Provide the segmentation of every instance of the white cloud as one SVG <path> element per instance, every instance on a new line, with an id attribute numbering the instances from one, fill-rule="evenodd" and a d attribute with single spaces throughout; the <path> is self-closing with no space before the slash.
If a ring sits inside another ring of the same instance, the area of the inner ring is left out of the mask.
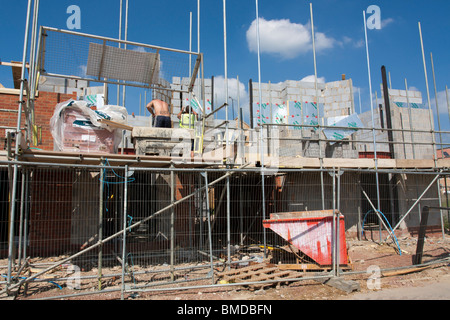
<path id="1" fill-rule="evenodd" d="M 355 40 L 347 36 L 344 36 L 342 40 L 342 41 L 339 42 L 339 45 L 343 47 L 349 47 L 359 48 L 363 47 L 365 43 L 363 39 L 357 40 Z"/>
<path id="2" fill-rule="evenodd" d="M 305 82 L 315 82 L 315 75 L 309 75 L 305 77 L 300 80 L 300 81 Z M 325 83 L 325 78 L 323 77 L 318 77 L 317 80 L 318 83 Z"/>
<path id="3" fill-rule="evenodd" d="M 386 18 L 388 19 L 381 20 L 381 28 L 383 28 L 394 22 L 394 19 L 392 18 Z"/>
<path id="4" fill-rule="evenodd" d="M 437 106 L 439 109 L 439 115 L 447 115 L 448 113 L 448 106 L 447 102 L 446 91 L 445 90 L 437 92 Z M 435 114 L 437 114 L 436 101 L 436 97 L 433 97 L 431 100 L 432 109 Z M 450 100 L 450 96 L 449 94 L 449 98 Z M 425 104 L 428 105 L 428 103 Z"/>
<path id="5" fill-rule="evenodd" d="M 87 76 L 87 65 L 81 65 L 77 68 L 79 68 L 79 75 L 77 75 L 83 78 L 86 78 Z"/>
<path id="6" fill-rule="evenodd" d="M 147 52 L 145 48 L 143 47 L 135 47 L 131 50 L 134 51 L 144 53 L 146 53 Z"/>
<path id="7" fill-rule="evenodd" d="M 420 91 L 417 87 L 413 86 L 409 86 L 411 87 L 408 87 L 408 93 L 412 91 Z M 409 97 L 409 94 L 408 95 Z"/>
<path id="8" fill-rule="evenodd" d="M 261 53 L 266 53 L 275 55 L 285 59 L 291 59 L 308 52 L 312 50 L 312 43 L 311 28 L 309 24 L 304 25 L 292 22 L 288 19 L 274 20 L 266 20 L 260 17 L 259 21 L 260 35 L 260 49 Z M 327 37 L 324 33 L 319 32 L 315 32 L 315 43 L 317 52 L 333 47 L 335 43 L 335 39 Z M 257 24 L 254 19 L 246 34 L 248 47 L 251 52 L 257 52 L 257 34 L 256 30 Z"/>

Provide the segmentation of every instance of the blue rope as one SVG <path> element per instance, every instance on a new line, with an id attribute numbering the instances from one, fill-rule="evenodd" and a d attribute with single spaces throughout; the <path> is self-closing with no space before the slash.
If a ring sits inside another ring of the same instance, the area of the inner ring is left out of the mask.
<path id="1" fill-rule="evenodd" d="M 399 254 L 400 255 L 402 255 L 402 252 L 400 247 L 398 243 L 397 237 L 396 237 L 392 228 L 389 222 L 383 213 L 379 210 L 376 211 L 379 213 L 380 213 L 386 222 L 394 238 L 394 240 L 398 248 Z M 364 226 L 365 220 L 366 218 L 369 213 L 374 212 L 373 210 L 369 210 L 365 215 L 363 220 L 362 229 L 362 236 L 364 231 Z"/>
<path id="2" fill-rule="evenodd" d="M 124 180 L 127 178 L 122 176 L 121 176 L 116 173 L 109 163 L 108 159 L 105 159 L 105 163 L 106 163 L 108 167 L 103 168 L 104 178 L 106 175 L 106 171 L 108 168 L 109 167 L 110 169 L 116 177 L 117 177 Z M 101 180 L 99 180 L 106 184 L 121 184 L 126 182 L 124 181 L 115 182 L 111 181 L 108 181 L 105 179 Z M 126 183 L 134 182 L 136 178 L 132 177 L 127 179 Z"/>
<path id="3" fill-rule="evenodd" d="M 112 171 L 115 176 L 121 179 L 125 180 L 126 178 L 119 175 L 112 169 L 108 159 L 105 159 L 105 164 L 108 166 L 106 166 L 102 169 L 103 171 L 103 181 L 100 177 L 99 180 L 105 185 L 106 185 L 108 197 L 106 198 L 108 199 L 110 198 L 109 193 L 109 185 L 115 185 L 134 182 L 137 179 L 133 178 L 135 177 L 129 178 L 125 181 L 120 181 L 116 182 L 112 181 L 108 181 L 106 178 L 106 170 L 109 169 Z M 106 202 L 105 207 L 106 212 L 108 212 L 107 204 Z"/>

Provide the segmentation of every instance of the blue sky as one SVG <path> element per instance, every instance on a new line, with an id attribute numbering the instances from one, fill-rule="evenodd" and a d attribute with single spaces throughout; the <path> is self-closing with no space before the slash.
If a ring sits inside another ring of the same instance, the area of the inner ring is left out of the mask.
<path id="1" fill-rule="evenodd" d="M 373 0 L 283 0 L 279 1 L 259 0 L 259 9 L 261 36 L 261 71 L 262 81 L 275 83 L 287 80 L 300 80 L 314 74 L 313 55 L 311 47 L 309 4 L 313 4 L 317 51 L 317 65 L 318 77 L 326 82 L 339 80 L 343 74 L 352 79 L 355 87 L 361 88 L 362 111 L 370 110 L 369 87 L 364 36 L 363 13 L 371 4 L 379 6 L 381 14 L 381 30 L 368 30 L 370 58 L 373 90 L 380 94 L 381 66 L 385 65 L 391 76 L 393 89 L 404 89 L 404 79 L 408 79 L 408 85 L 421 91 L 425 102 L 427 100 L 418 25 L 421 21 L 433 110 L 435 97 L 431 69 L 430 52 L 433 53 L 442 127 L 450 128 L 445 95 L 445 86 L 450 84 L 450 60 L 447 55 L 450 50 L 450 0 L 393 0 L 389 1 Z M 128 40 L 157 46 L 189 50 L 189 12 L 193 14 L 193 51 L 197 51 L 197 0 L 167 0 L 163 1 L 129 0 Z M 228 79 L 238 78 L 246 91 L 249 79 L 258 80 L 257 54 L 248 35 L 256 16 L 254 0 L 226 0 Z M 67 29 L 67 8 L 72 4 L 81 8 L 81 28 L 79 32 L 117 38 L 119 31 L 119 0 L 42 0 L 40 7 L 39 25 Z M 200 50 L 205 56 L 205 77 L 224 77 L 223 0 L 200 0 Z M 0 23 L 3 31 L 0 35 L 0 60 L 5 61 L 21 61 L 22 56 L 27 0 L 9 1 L 1 0 Z M 12 87 L 10 67 L 0 67 L 0 82 L 6 87 Z M 139 113 L 135 100 L 136 95 L 127 98 L 130 112 Z M 360 104 L 356 96 L 355 105 Z"/>

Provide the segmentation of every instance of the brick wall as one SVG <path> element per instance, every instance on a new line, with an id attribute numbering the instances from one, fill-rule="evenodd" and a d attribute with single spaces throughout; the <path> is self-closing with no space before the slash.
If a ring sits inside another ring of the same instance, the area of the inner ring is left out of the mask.
<path id="1" fill-rule="evenodd" d="M 53 138 L 50 129 L 50 118 L 53 116 L 54 110 L 57 104 L 71 99 L 76 99 L 76 94 L 64 94 L 49 92 L 45 92 L 41 91 L 35 101 L 35 125 L 36 125 L 42 128 L 42 143 L 36 146 L 34 146 L 44 150 L 53 151 Z M 17 113 L 19 102 L 19 94 L 11 93 L 0 93 L 0 138 L 6 137 L 6 130 L 2 127 L 8 127 L 17 128 L 17 119 L 18 113 Z M 26 123 L 24 114 L 22 114 L 22 124 L 21 126 L 23 129 Z"/>

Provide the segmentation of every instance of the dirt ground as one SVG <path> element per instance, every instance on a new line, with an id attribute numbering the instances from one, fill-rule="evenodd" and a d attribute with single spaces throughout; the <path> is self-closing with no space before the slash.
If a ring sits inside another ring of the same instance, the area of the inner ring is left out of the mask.
<path id="1" fill-rule="evenodd" d="M 434 262 L 420 269 L 412 267 L 412 257 L 415 253 L 417 241 L 414 237 L 406 237 L 397 240 L 402 253 L 398 253 L 397 246 L 392 243 L 379 244 L 370 240 L 347 240 L 348 253 L 353 270 L 343 271 L 341 279 L 353 284 L 358 288 L 350 293 L 329 284 L 320 282 L 316 280 L 286 281 L 275 283 L 262 287 L 247 285 L 228 285 L 211 287 L 211 280 L 206 280 L 188 283 L 191 286 L 205 285 L 205 287 L 185 290 L 160 291 L 125 293 L 124 300 L 194 301 L 205 300 L 218 301 L 283 301 L 306 300 L 379 300 L 415 299 L 450 300 L 450 236 L 446 235 L 445 239 L 440 236 L 426 239 L 424 248 L 423 263 Z M 81 290 L 71 290 L 65 286 L 58 288 L 50 283 L 30 284 L 27 296 L 21 290 L 14 300 L 45 299 L 51 297 L 83 293 L 92 293 L 97 290 L 97 283 L 95 277 L 93 281 L 86 282 Z M 121 277 L 105 279 L 102 284 L 105 292 L 100 294 L 79 295 L 75 297 L 66 297 L 62 300 L 121 300 L 121 291 L 108 292 L 107 290 L 120 288 Z M 299 272 L 294 274 L 300 277 L 308 277 L 315 276 L 315 272 Z M 0 299 L 14 299 L 3 295 Z M 96 275 L 96 270 L 91 270 L 92 274 Z M 140 282 L 144 279 L 135 278 Z M 5 260 L 0 262 L 4 265 Z"/>

